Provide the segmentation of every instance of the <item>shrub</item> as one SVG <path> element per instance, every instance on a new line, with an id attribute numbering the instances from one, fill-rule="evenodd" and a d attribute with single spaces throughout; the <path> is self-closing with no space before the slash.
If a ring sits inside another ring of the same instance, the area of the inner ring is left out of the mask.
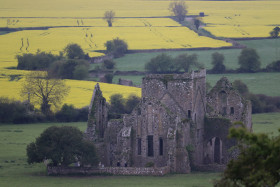
<path id="1" fill-rule="evenodd" d="M 110 74 L 106 74 L 105 77 L 106 83 L 112 83 L 113 78 L 113 74 L 109 73 Z"/>
<path id="2" fill-rule="evenodd" d="M 270 72 L 280 72 L 280 60 L 276 61 L 275 61 L 271 63 L 266 66 L 266 70 Z"/>
<path id="3" fill-rule="evenodd" d="M 113 69 L 115 65 L 115 62 L 112 60 L 106 60 L 103 62 L 103 66 L 107 69 Z"/>
<path id="4" fill-rule="evenodd" d="M 26 123 L 31 123 L 36 122 L 41 120 L 45 121 L 44 117 L 35 111 L 34 110 L 34 106 L 26 102 L 22 102 L 8 99 L 9 98 L 1 97 L 0 98 L 0 123 L 15 123 L 19 124 Z"/>
<path id="5" fill-rule="evenodd" d="M 46 70 L 53 62 L 62 58 L 62 56 L 52 55 L 54 54 L 43 52 L 37 51 L 37 53 L 36 54 L 26 53 L 22 55 L 17 55 L 16 57 L 18 61 L 18 64 L 17 69 L 26 70 Z"/>
<path id="6" fill-rule="evenodd" d="M 115 38 L 115 39 L 108 41 L 104 44 L 106 48 L 106 52 L 107 54 L 111 54 L 116 58 L 123 56 L 124 56 L 124 55 L 127 51 L 128 50 L 128 46 L 126 42 L 125 41 L 118 38 Z"/>

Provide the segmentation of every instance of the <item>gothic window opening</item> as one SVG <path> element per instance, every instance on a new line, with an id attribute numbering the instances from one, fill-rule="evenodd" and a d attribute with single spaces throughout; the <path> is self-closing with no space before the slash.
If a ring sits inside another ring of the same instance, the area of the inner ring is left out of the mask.
<path id="1" fill-rule="evenodd" d="M 148 156 L 153 157 L 154 156 L 153 143 L 153 137 L 154 136 L 150 135 L 147 137 L 148 141 Z"/>
<path id="2" fill-rule="evenodd" d="M 141 155 L 141 138 L 138 138 L 138 155 Z"/>
<path id="3" fill-rule="evenodd" d="M 161 138 L 159 138 L 159 155 L 163 155 L 163 139 Z"/>
<path id="4" fill-rule="evenodd" d="M 231 107 L 230 110 L 231 115 L 235 114 L 234 113 L 234 107 Z"/>
<path id="5" fill-rule="evenodd" d="M 120 167 L 120 162 L 117 162 L 117 167 Z"/>
<path id="6" fill-rule="evenodd" d="M 188 117 L 190 120 L 191 116 L 191 110 L 188 110 Z"/>

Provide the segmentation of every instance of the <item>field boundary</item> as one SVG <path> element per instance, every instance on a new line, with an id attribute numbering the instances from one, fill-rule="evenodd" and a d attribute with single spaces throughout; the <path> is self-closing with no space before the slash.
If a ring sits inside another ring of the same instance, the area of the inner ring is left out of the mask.
<path id="1" fill-rule="evenodd" d="M 47 169 L 47 174 L 50 175 L 131 175 L 152 176 L 162 176 L 167 174 L 170 173 L 170 168 L 169 166 L 161 167 L 72 167 L 52 166 L 48 166 Z"/>

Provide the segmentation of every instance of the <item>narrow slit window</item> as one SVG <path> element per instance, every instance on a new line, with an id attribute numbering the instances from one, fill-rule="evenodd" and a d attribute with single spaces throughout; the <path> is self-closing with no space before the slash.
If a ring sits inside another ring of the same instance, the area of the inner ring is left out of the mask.
<path id="1" fill-rule="evenodd" d="M 141 155 L 141 138 L 138 138 L 138 155 Z"/>
<path id="2" fill-rule="evenodd" d="M 231 107 L 230 109 L 232 116 L 234 113 L 234 107 Z"/>
<path id="3" fill-rule="evenodd" d="M 154 156 L 153 143 L 153 136 L 151 135 L 147 137 L 148 141 L 148 156 L 153 157 Z"/>
<path id="4" fill-rule="evenodd" d="M 188 117 L 190 120 L 191 116 L 191 110 L 188 110 Z"/>
<path id="5" fill-rule="evenodd" d="M 159 140 L 159 155 L 163 155 L 163 140 L 161 137 Z"/>

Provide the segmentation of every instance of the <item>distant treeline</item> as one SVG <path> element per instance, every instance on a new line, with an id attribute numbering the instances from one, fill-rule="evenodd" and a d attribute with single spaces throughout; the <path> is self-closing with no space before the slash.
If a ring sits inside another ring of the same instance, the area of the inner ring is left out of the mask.
<path id="1" fill-rule="evenodd" d="M 57 55 L 49 53 L 39 51 L 35 54 L 29 53 L 17 56 L 18 64 L 17 69 L 24 70 L 41 70 L 48 71 L 49 75 L 54 78 L 73 79 L 83 80 L 88 77 L 89 61 L 88 63 L 89 56 L 86 54 L 84 52 L 78 44 L 70 44 L 65 47 L 64 51 Z"/>
<path id="2" fill-rule="evenodd" d="M 4 97 L 0 97 L 0 123 L 9 123 L 22 124 L 29 123 L 52 122 L 77 122 L 82 121 L 84 122 L 88 120 L 88 115 L 89 111 L 88 106 L 81 108 L 76 108 L 71 104 L 64 104 L 60 110 L 55 113 L 46 116 L 42 112 L 26 101 L 23 102 L 10 99 Z M 110 97 L 111 104 L 108 105 L 109 109 L 109 118 L 114 119 L 121 118 L 123 114 L 127 114 L 131 113 L 135 106 L 140 102 L 140 98 L 134 95 L 130 95 L 126 100 L 123 96 L 119 94 L 115 94 Z"/>

